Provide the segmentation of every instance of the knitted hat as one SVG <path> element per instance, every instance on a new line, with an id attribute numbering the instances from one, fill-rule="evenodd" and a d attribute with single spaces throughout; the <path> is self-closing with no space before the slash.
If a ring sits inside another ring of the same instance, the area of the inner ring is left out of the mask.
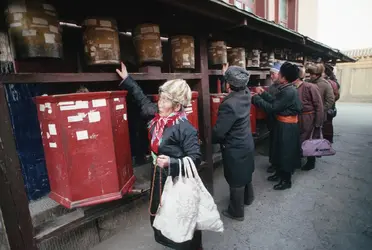
<path id="1" fill-rule="evenodd" d="M 280 62 L 275 62 L 271 68 L 270 67 L 270 72 L 279 73 L 280 69 L 282 65 Z"/>
<path id="2" fill-rule="evenodd" d="M 288 62 L 286 62 L 281 66 L 280 70 L 280 74 L 289 82 L 293 82 L 299 78 L 299 68 L 295 65 Z"/>
<path id="3" fill-rule="evenodd" d="M 230 66 L 226 71 L 224 76 L 226 81 L 231 85 L 237 88 L 245 88 L 248 82 L 250 77 L 249 72 L 245 69 L 241 67 L 237 66 Z"/>

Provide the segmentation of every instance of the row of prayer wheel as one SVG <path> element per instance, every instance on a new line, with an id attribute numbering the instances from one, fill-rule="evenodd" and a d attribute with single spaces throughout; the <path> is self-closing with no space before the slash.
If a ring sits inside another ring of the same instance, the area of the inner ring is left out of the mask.
<path id="1" fill-rule="evenodd" d="M 247 53 L 246 52 L 245 48 L 240 47 L 234 48 L 227 48 L 225 41 L 216 41 L 211 43 L 208 51 L 210 64 L 214 65 L 218 65 L 223 64 L 228 62 L 231 66 L 232 65 L 243 67 L 271 67 L 275 61 L 275 57 L 273 52 L 269 53 L 265 52 L 261 52 L 260 50 L 255 49 Z"/>
<path id="2" fill-rule="evenodd" d="M 9 34 L 14 48 L 16 59 L 35 58 L 62 58 L 63 54 L 62 35 L 56 10 L 52 5 L 37 1 L 14 0 L 8 6 L 5 12 L 9 30 Z M 85 62 L 89 65 L 95 65 L 120 64 L 120 48 L 118 27 L 115 20 L 107 18 L 92 17 L 84 20 L 82 24 Z M 159 26 L 155 24 L 140 24 L 134 29 L 133 36 L 133 40 L 139 60 L 139 64 L 143 65 L 163 62 L 162 46 Z M 246 48 L 235 48 L 227 49 L 225 41 L 215 41 L 210 43 L 208 51 L 208 56 L 209 60 L 212 65 L 219 65 L 228 62 L 232 65 L 244 67 L 260 67 L 260 50 L 254 50 L 246 55 Z M 176 69 L 195 69 L 195 58 L 194 37 L 185 35 L 173 36 L 168 40 L 171 46 L 172 56 L 172 66 Z"/>

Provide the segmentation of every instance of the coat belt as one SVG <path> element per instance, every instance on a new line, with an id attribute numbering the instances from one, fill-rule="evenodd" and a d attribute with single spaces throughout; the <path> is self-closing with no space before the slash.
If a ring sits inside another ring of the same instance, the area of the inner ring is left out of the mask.
<path id="1" fill-rule="evenodd" d="M 298 123 L 298 118 L 297 114 L 296 116 L 285 116 L 277 115 L 276 117 L 278 121 L 285 123 Z"/>

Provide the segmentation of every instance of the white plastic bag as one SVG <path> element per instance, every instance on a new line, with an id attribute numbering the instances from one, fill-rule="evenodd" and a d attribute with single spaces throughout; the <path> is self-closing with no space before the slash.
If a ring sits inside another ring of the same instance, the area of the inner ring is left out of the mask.
<path id="1" fill-rule="evenodd" d="M 153 225 L 156 229 L 160 230 L 163 235 L 174 242 L 179 243 L 187 241 L 192 239 L 195 230 L 198 211 L 198 207 L 200 200 L 198 185 L 192 175 L 192 172 L 189 165 L 184 167 L 185 171 L 185 176 L 182 176 L 182 167 L 181 160 L 179 160 L 179 176 L 173 180 L 171 176 L 168 176 L 164 186 L 164 190 L 162 195 L 161 202 L 154 220 Z"/>
<path id="2" fill-rule="evenodd" d="M 217 232 L 223 232 L 224 228 L 223 223 L 220 217 L 220 213 L 219 212 L 212 196 L 206 188 L 203 183 L 200 177 L 193 161 L 190 157 L 186 157 L 183 159 L 184 165 L 191 165 L 191 168 L 194 174 L 194 177 L 197 183 L 199 190 L 200 200 L 199 204 L 197 220 L 196 227 L 197 230 L 205 230 Z"/>

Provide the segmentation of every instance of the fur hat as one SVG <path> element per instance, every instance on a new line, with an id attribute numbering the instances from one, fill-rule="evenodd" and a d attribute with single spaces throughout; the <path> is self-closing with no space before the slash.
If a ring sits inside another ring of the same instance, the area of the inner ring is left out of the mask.
<path id="1" fill-rule="evenodd" d="M 241 67 L 237 66 L 230 66 L 226 71 L 224 76 L 226 81 L 232 86 L 240 89 L 246 87 L 249 80 L 250 76 L 249 72 L 245 69 Z"/>
<path id="2" fill-rule="evenodd" d="M 324 73 L 325 69 L 324 65 L 320 63 L 316 63 L 318 64 L 310 64 L 307 66 L 306 73 L 318 75 L 322 75 Z"/>
<path id="3" fill-rule="evenodd" d="M 286 62 L 281 66 L 280 70 L 280 74 L 289 82 L 293 82 L 299 78 L 299 68 L 295 65 L 291 63 L 287 62 Z"/>

